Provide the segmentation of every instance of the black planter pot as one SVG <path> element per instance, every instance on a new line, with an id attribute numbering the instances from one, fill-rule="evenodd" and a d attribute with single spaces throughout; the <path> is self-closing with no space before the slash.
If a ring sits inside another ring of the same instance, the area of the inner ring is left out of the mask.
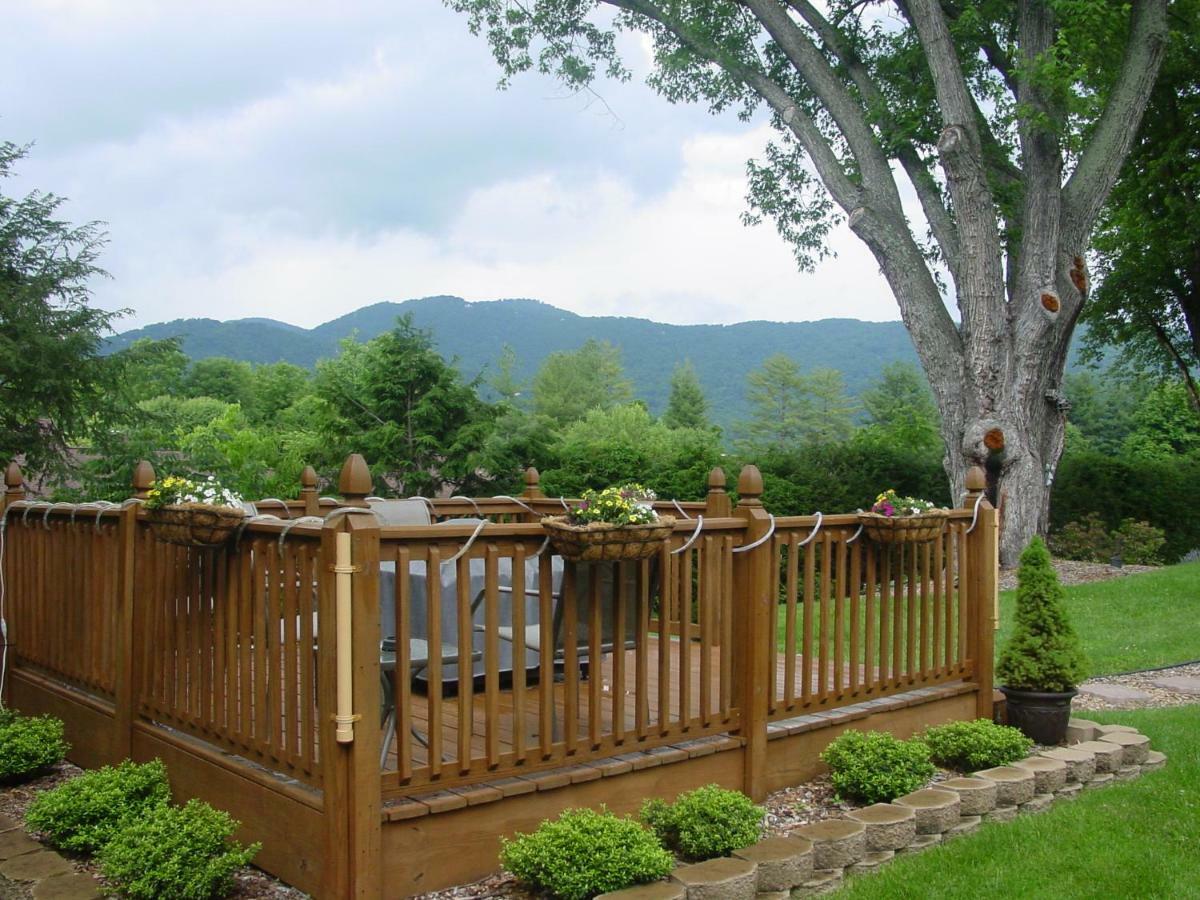
<path id="1" fill-rule="evenodd" d="M 1021 691 L 1000 685 L 999 689 L 1006 697 L 1008 723 L 1019 729 L 1028 737 L 1042 745 L 1053 745 L 1061 743 L 1065 738 L 1071 712 L 1070 707 L 1072 699 L 1077 692 L 1073 690 L 1066 692 L 1043 692 Z"/>

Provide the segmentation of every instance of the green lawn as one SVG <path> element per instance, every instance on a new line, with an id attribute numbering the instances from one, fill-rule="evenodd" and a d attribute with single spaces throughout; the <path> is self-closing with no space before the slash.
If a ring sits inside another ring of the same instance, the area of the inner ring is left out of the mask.
<path id="1" fill-rule="evenodd" d="M 1159 571 L 1066 588 L 1069 614 L 1090 658 L 1092 675 L 1109 674 L 1185 662 L 1200 658 L 1200 562 L 1167 567 Z M 997 636 L 997 649 L 1001 646 L 1012 624 L 1015 605 L 1015 591 L 1001 594 L 1001 629 Z"/>
<path id="2" fill-rule="evenodd" d="M 1132 782 L 1087 792 L 1074 801 L 1056 803 L 1048 812 L 1005 824 L 986 825 L 976 834 L 888 864 L 878 874 L 853 878 L 838 897 L 928 900 L 975 898 L 1140 898 L 1200 898 L 1200 714 L 1200 705 L 1163 709 L 1087 714 L 1096 721 L 1129 724 L 1151 737 L 1153 747 L 1169 755 L 1168 767 Z"/>

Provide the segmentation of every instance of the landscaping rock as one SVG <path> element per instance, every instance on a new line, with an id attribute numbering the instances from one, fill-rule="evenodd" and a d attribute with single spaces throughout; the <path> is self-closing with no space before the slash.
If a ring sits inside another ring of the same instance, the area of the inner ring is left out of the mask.
<path id="1" fill-rule="evenodd" d="M 1054 798 L 1054 793 L 1037 793 L 1032 800 L 1020 805 L 1019 809 L 1022 814 L 1035 813 L 1039 813 L 1049 809 L 1053 802 Z"/>
<path id="2" fill-rule="evenodd" d="M 1055 793 L 1055 798 L 1067 800 L 1073 799 L 1078 796 L 1082 789 L 1082 785 L 1076 782 L 1070 782 Z"/>
<path id="3" fill-rule="evenodd" d="M 757 864 L 757 889 L 760 893 L 774 891 L 787 891 L 811 879 L 813 867 L 812 842 L 801 837 L 774 837 L 765 839 L 754 845 L 734 852 L 733 856 Z"/>
<path id="4" fill-rule="evenodd" d="M 832 893 L 840 889 L 843 882 L 843 871 L 840 867 L 835 869 L 815 870 L 812 879 L 792 891 L 792 898 L 798 898 L 814 896 Z"/>
<path id="5" fill-rule="evenodd" d="M 0 832 L 5 832 L 18 827 L 20 823 L 6 815 L 0 814 Z"/>
<path id="6" fill-rule="evenodd" d="M 910 793 L 893 801 L 897 805 L 912 808 L 915 813 L 917 834 L 941 834 L 958 822 L 961 810 L 961 801 L 957 792 L 931 788 Z"/>
<path id="7" fill-rule="evenodd" d="M 1072 747 L 1070 748 L 1056 748 L 1044 751 L 1038 755 L 1048 758 L 1060 760 L 1067 765 L 1068 773 L 1068 781 L 1082 784 L 1090 781 L 1095 776 L 1095 754 Z"/>
<path id="8" fill-rule="evenodd" d="M 845 875 L 869 874 L 878 870 L 881 866 L 895 857 L 895 851 L 870 851 L 857 863 L 845 869 Z"/>
<path id="9" fill-rule="evenodd" d="M 1115 782 L 1129 782 L 1137 779 L 1141 775 L 1142 767 L 1138 765 L 1130 765 L 1128 766 L 1122 766 L 1117 772 L 1113 773 Z"/>
<path id="10" fill-rule="evenodd" d="M 729 857 L 712 859 L 692 865 L 676 868 L 672 873 L 672 877 L 686 888 L 688 900 L 753 900 L 757 892 L 757 865 L 749 860 Z"/>
<path id="11" fill-rule="evenodd" d="M 849 812 L 846 818 L 861 823 L 866 829 L 866 849 L 871 851 L 886 850 L 896 851 L 911 844 L 916 834 L 916 816 L 913 809 L 888 803 L 878 803 L 871 806 Z"/>
<path id="12" fill-rule="evenodd" d="M 1117 771 L 1123 763 L 1124 750 L 1120 745 L 1110 742 L 1098 740 L 1080 743 L 1073 748 L 1095 754 L 1096 772 L 1100 773 Z"/>
<path id="13" fill-rule="evenodd" d="M 1068 724 L 1065 741 L 1069 745 L 1085 741 L 1094 740 L 1098 734 L 1099 724 L 1090 720 L 1071 718 Z"/>
<path id="14" fill-rule="evenodd" d="M 918 834 L 908 846 L 897 851 L 898 854 L 904 854 L 918 852 L 942 842 L 944 836 L 940 833 L 934 834 Z"/>
<path id="15" fill-rule="evenodd" d="M 1146 761 L 1150 748 L 1150 741 L 1148 737 L 1137 733 L 1129 733 L 1118 732 L 1101 735 L 1100 741 L 1118 744 L 1124 749 L 1124 765 L 1141 765 Z"/>
<path id="16" fill-rule="evenodd" d="M 44 849 L 37 852 L 23 854 L 12 858 L 0 865 L 0 874 L 17 881 L 35 881 L 49 878 L 53 876 L 71 874 L 73 870 L 65 858 L 56 853 Z"/>
<path id="17" fill-rule="evenodd" d="M 1110 773 L 1102 773 L 1094 775 L 1093 779 L 1084 785 L 1084 789 L 1092 789 L 1107 786 L 1113 784 L 1113 775 Z"/>
<path id="18" fill-rule="evenodd" d="M 784 891 L 777 891 L 765 892 L 761 891 L 756 894 L 756 900 L 790 900 L 791 894 L 791 889 Z"/>
<path id="19" fill-rule="evenodd" d="M 790 834 L 809 840 L 812 845 L 812 858 L 815 880 L 817 870 L 839 870 L 860 861 L 866 851 L 866 829 L 861 823 L 848 819 L 828 819 L 801 826 L 793 830 Z"/>
<path id="20" fill-rule="evenodd" d="M 43 849 L 41 844 L 33 840 L 21 829 L 11 829 L 0 834 L 0 861 Z"/>
<path id="21" fill-rule="evenodd" d="M 947 780 L 938 784 L 938 788 L 953 790 L 959 795 L 961 803 L 960 816 L 980 816 L 994 808 L 996 804 L 998 789 L 996 782 L 989 779 L 973 777 L 960 777 Z"/>
<path id="22" fill-rule="evenodd" d="M 103 896 L 95 879 L 81 872 L 54 876 L 38 882 L 32 888 L 33 900 L 98 900 Z M 662 900 L 671 900 L 675 895 L 671 895 L 671 899 L 663 896 Z M 678 897 L 682 898 L 682 893 Z"/>
<path id="23" fill-rule="evenodd" d="M 1127 725 L 1115 724 L 1097 725 L 1097 739 L 1101 735 L 1115 733 L 1138 733 L 1136 728 Z"/>
<path id="24" fill-rule="evenodd" d="M 1013 766 L 999 766 L 974 773 L 976 777 L 984 778 L 994 781 L 997 785 L 997 807 L 1016 806 L 1033 798 L 1035 791 L 1035 779 L 1033 773 Z"/>
<path id="25" fill-rule="evenodd" d="M 944 835 L 944 839 L 948 839 L 972 833 L 978 829 L 982 821 L 982 815 L 961 816 L 959 823 L 949 829 Z"/>
<path id="26" fill-rule="evenodd" d="M 1200 677 L 1192 676 L 1169 676 L 1154 680 L 1152 684 L 1158 687 L 1182 693 L 1194 695 L 1200 695 Z"/>
<path id="27" fill-rule="evenodd" d="M 982 818 L 984 822 L 1010 822 L 1016 819 L 1018 814 L 1018 806 L 998 806 L 993 810 L 985 814 Z"/>
<path id="28" fill-rule="evenodd" d="M 1127 706 L 1152 699 L 1151 695 L 1143 691 L 1117 684 L 1103 683 L 1086 683 L 1078 687 L 1079 692 L 1101 698 L 1114 706 Z"/>
<path id="29" fill-rule="evenodd" d="M 1142 764 L 1142 769 L 1143 773 L 1155 771 L 1164 767 L 1168 758 L 1161 752 L 1151 750 L 1148 754 L 1146 762 Z"/>
<path id="30" fill-rule="evenodd" d="M 1043 757 L 1031 757 L 1014 763 L 1014 766 L 1033 773 L 1035 781 L 1035 794 L 1052 794 L 1064 786 L 1067 782 L 1068 772 L 1066 764 L 1060 760 L 1051 759 Z"/>

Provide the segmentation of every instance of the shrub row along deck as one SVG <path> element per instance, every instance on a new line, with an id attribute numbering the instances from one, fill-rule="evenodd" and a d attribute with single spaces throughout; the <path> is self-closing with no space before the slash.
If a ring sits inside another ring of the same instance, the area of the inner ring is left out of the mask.
<path id="1" fill-rule="evenodd" d="M 261 866 L 319 897 L 397 897 L 477 878 L 495 869 L 498 840 L 571 806 L 605 803 L 617 812 L 712 781 L 755 797 L 815 774 L 819 750 L 850 723 L 908 734 L 927 724 L 991 714 L 997 514 L 982 496 L 983 473 L 973 473 L 944 534 L 933 542 L 887 547 L 866 539 L 854 515 L 773 518 L 760 502 L 762 478 L 753 466 L 742 471 L 734 507 L 719 469 L 712 473 L 705 503 L 659 504 L 677 517 L 674 533 L 654 557 L 636 562 L 566 564 L 549 549 L 539 518 L 562 510 L 564 501 L 544 496 L 531 469 L 520 497 L 378 502 L 362 457 L 351 456 L 342 472 L 339 498 L 318 497 L 314 472 L 306 470 L 298 499 L 262 501 L 237 537 L 218 549 L 180 547 L 157 540 L 140 504 L 155 476 L 148 462 L 138 466 L 132 499 L 123 505 L 37 503 L 25 499 L 18 467 L 6 470 L 3 558 L 9 702 L 26 713 L 51 713 L 66 721 L 74 761 L 85 766 L 162 757 L 178 799 L 199 796 L 239 817 L 246 840 L 262 840 Z"/>

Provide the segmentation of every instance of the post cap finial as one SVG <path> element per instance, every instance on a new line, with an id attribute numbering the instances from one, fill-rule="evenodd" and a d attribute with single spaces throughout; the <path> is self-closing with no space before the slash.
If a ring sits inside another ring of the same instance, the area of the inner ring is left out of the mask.
<path id="1" fill-rule="evenodd" d="M 726 487 L 726 476 L 724 470 L 719 466 L 713 468 L 709 473 L 707 485 L 709 492 L 724 492 Z"/>
<path id="2" fill-rule="evenodd" d="M 363 456 L 357 453 L 352 453 L 346 459 L 341 471 L 339 479 L 339 491 L 345 498 L 364 498 L 370 494 L 372 489 L 372 482 L 368 466 Z"/>
<path id="3" fill-rule="evenodd" d="M 968 491 L 974 493 L 981 493 L 986 489 L 987 485 L 986 473 L 983 467 L 977 465 L 969 468 L 966 474 L 965 482 L 965 486 Z"/>
<path id="4" fill-rule="evenodd" d="M 303 489 L 316 490 L 318 482 L 317 474 L 315 470 L 312 466 L 305 466 L 300 475 L 300 482 Z"/>
<path id="5" fill-rule="evenodd" d="M 132 480 L 132 486 L 135 492 L 135 495 L 140 496 L 149 490 L 153 485 L 156 479 L 156 474 L 153 465 L 147 460 L 143 459 L 137 463 L 134 470 Z"/>
<path id="6" fill-rule="evenodd" d="M 24 481 L 23 473 L 18 463 L 14 460 L 9 463 L 5 471 L 5 485 L 11 491 L 19 490 L 22 486 Z"/>
<path id="7" fill-rule="evenodd" d="M 757 504 L 763 490 L 763 481 L 762 476 L 758 468 L 751 464 L 744 466 L 739 476 L 737 487 L 740 505 Z"/>
<path id="8" fill-rule="evenodd" d="M 533 465 L 526 468 L 524 475 L 524 482 L 527 487 L 532 488 L 538 486 L 540 482 L 540 473 Z"/>

